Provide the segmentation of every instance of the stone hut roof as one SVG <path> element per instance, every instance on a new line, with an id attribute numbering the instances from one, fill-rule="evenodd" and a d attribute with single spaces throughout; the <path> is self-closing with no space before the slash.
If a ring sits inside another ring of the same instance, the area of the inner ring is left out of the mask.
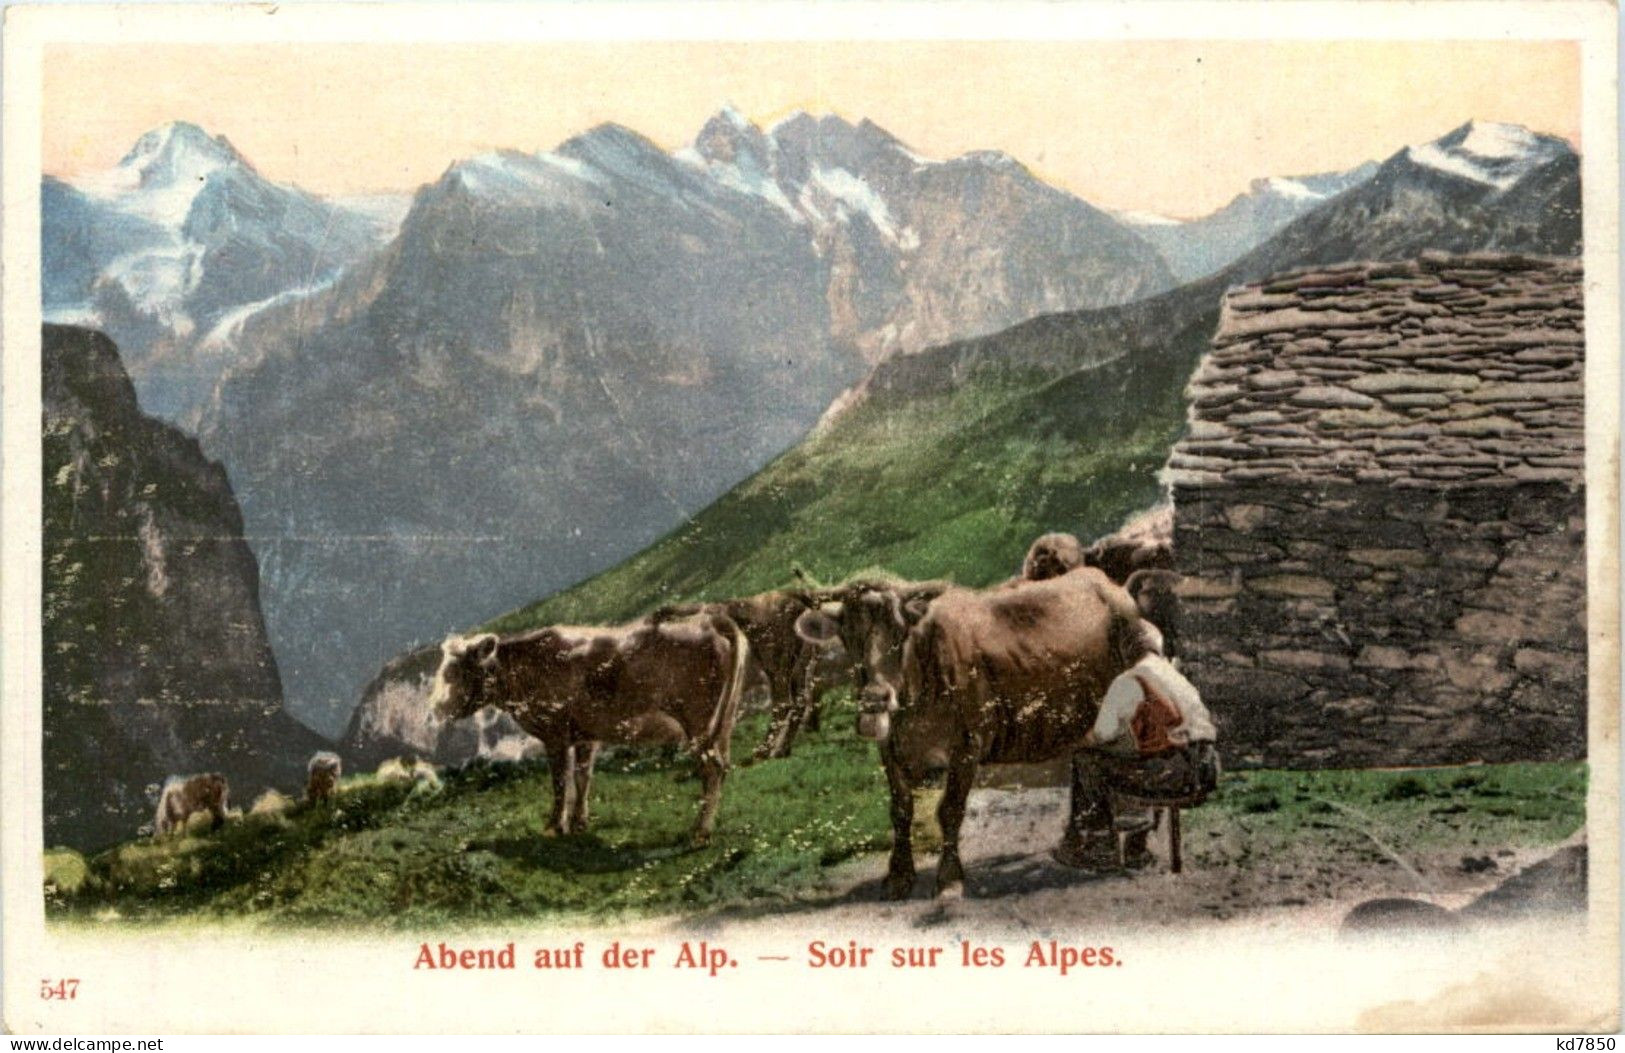
<path id="1" fill-rule="evenodd" d="M 1509 486 L 1534 481 L 1582 486 L 1584 336 L 1580 261 L 1493 254 L 1454 256 L 1428 254 L 1417 260 L 1388 263 L 1354 263 L 1289 273 L 1228 293 L 1212 348 L 1189 384 L 1189 429 L 1171 455 L 1166 476 L 1175 486 L 1355 483 L 1434 488 Z"/>

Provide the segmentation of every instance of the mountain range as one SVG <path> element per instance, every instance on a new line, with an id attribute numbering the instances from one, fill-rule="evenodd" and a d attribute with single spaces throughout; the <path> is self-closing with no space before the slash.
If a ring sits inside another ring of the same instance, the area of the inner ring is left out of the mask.
<path id="1" fill-rule="evenodd" d="M 266 616 L 292 706 L 317 726 L 336 731 L 370 672 L 404 640 L 427 638 L 591 574 L 644 547 L 804 435 L 835 397 L 884 357 L 999 328 L 1039 312 L 1121 302 L 1169 288 L 1174 280 L 1156 252 L 1130 229 L 995 151 L 929 161 L 872 123 L 798 114 L 764 130 L 727 108 L 706 122 L 691 145 L 669 153 L 629 128 L 603 124 L 540 154 L 500 151 L 459 161 L 413 196 L 389 242 L 377 245 L 395 202 L 325 203 L 280 187 L 281 223 L 266 204 L 238 216 L 231 207 L 268 186 L 227 143 L 182 124 L 146 136 L 113 173 L 51 188 L 47 196 L 48 307 L 89 313 L 125 342 L 144 404 L 191 426 L 231 474 L 262 571 Z M 93 247 L 55 233 L 69 218 L 92 230 L 91 209 L 105 209 L 136 232 L 127 240 Z M 245 277 L 277 271 L 310 278 L 272 292 Z M 214 252 L 202 232 L 234 230 L 237 256 Z M 191 183 L 220 184 L 218 212 L 207 212 Z M 346 237 L 325 243 L 312 235 L 317 214 Z"/>
<path id="2" fill-rule="evenodd" d="M 1223 252 L 1248 249 L 1221 272 L 1185 287 L 1138 228 L 1040 181 L 1008 155 L 984 151 L 941 162 L 920 157 L 875 124 L 799 114 L 764 129 L 725 108 L 685 148 L 668 152 L 627 128 L 604 124 L 542 153 L 497 152 L 458 162 L 410 199 L 327 202 L 264 182 L 228 144 L 181 124 L 144 138 L 111 176 L 46 187 L 47 308 L 82 312 L 136 341 L 131 372 L 171 418 L 195 422 L 205 448 L 228 468 L 260 567 L 266 619 L 292 712 L 330 733 L 342 725 L 361 685 L 392 653 L 583 579 L 675 533 L 621 567 L 543 608 L 632 613 L 657 600 L 783 580 L 793 559 L 829 572 L 884 561 L 906 574 L 968 558 L 971 577 L 985 576 L 1042 524 L 1102 525 L 1155 499 L 1155 471 L 1184 413 L 1178 392 L 1208 335 L 1224 285 L 1288 266 L 1437 247 L 1571 251 L 1578 238 L 1577 160 L 1564 143 L 1481 123 L 1396 155 L 1374 172 L 1295 181 L 1319 196 L 1259 246 L 1244 245 L 1291 210 L 1255 202 Z M 996 434 L 1024 458 L 994 489 L 965 476 Z M 277 290 L 250 278 L 299 268 L 316 277 Z M 218 209 L 170 185 L 220 182 Z M 328 247 L 302 218 L 321 215 L 346 234 Z M 266 185 L 290 222 L 250 223 L 274 215 Z M 179 280 L 166 268 L 178 252 L 190 261 Z"/>
<path id="3" fill-rule="evenodd" d="M 1576 255 L 1581 249 L 1579 158 L 1565 142 L 1512 126 L 1471 122 L 1432 142 L 1399 150 L 1361 183 L 1314 208 L 1213 276 L 1131 304 L 1041 316 L 987 337 L 955 342 L 880 363 L 813 434 L 661 542 L 605 574 L 488 623 L 504 631 L 547 622 L 615 621 L 675 600 L 741 595 L 783 584 L 794 566 L 816 579 L 834 580 L 876 564 L 914 578 L 946 576 L 974 586 L 1012 574 L 1034 535 L 1059 528 L 1086 538 L 1101 536 L 1165 497 L 1159 474 L 1187 416 L 1183 390 L 1215 330 L 1224 290 L 1293 268 L 1362 259 L 1401 259 L 1432 250 Z"/>

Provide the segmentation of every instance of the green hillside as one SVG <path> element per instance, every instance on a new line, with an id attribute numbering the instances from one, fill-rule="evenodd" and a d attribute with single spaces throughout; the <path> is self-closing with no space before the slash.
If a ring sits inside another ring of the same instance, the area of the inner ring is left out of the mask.
<path id="1" fill-rule="evenodd" d="M 1161 497 L 1157 475 L 1184 422 L 1183 384 L 1209 328 L 1198 326 L 1196 345 L 1149 362 L 1121 360 L 1051 378 L 1037 371 L 985 372 L 951 391 L 917 396 L 877 395 L 782 456 L 651 548 L 592 580 L 494 621 L 489 628 L 504 632 L 553 622 L 610 622 L 634 617 L 668 601 L 745 595 L 787 583 L 798 566 L 825 583 L 876 565 L 915 579 L 941 577 L 978 587 L 1013 574 L 1033 537 L 1050 530 L 1067 530 L 1088 538 L 1108 532 Z"/>

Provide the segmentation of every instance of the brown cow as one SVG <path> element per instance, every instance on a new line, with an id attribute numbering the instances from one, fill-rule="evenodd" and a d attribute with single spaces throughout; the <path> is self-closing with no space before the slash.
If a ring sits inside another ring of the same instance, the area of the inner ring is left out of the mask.
<path id="1" fill-rule="evenodd" d="M 191 816 L 196 813 L 209 812 L 211 828 L 217 828 L 225 822 L 229 789 L 226 779 L 218 773 L 207 773 L 189 776 L 173 776 L 166 780 L 161 792 L 153 828 L 154 839 L 185 829 Z"/>
<path id="2" fill-rule="evenodd" d="M 767 733 L 752 755 L 754 760 L 789 757 L 796 733 L 812 718 L 818 701 L 813 668 L 818 650 L 799 637 L 795 630 L 796 619 L 819 601 L 807 590 L 776 590 L 744 598 L 711 603 L 664 606 L 649 617 L 653 623 L 705 613 L 725 615 L 735 623 L 749 642 L 751 657 L 768 685 L 771 719 Z"/>
<path id="3" fill-rule="evenodd" d="M 943 581 L 910 582 L 875 579 L 860 579 L 820 592 L 820 604 L 798 618 L 795 627 L 798 636 L 820 648 L 841 647 L 848 670 L 860 701 L 876 682 L 896 684 L 904 646 L 910 629 L 922 618 L 932 601 L 951 587 Z"/>
<path id="4" fill-rule="evenodd" d="M 695 842 L 704 843 L 711 834 L 729 759 L 729 743 L 743 687 L 750 646 L 738 626 L 722 616 L 706 615 L 690 619 L 612 628 L 548 627 L 504 638 L 491 634 L 447 639 L 430 701 L 437 715 L 446 720 L 465 718 L 488 704 L 509 712 L 523 729 L 544 743 L 554 792 L 548 835 L 585 830 L 593 763 L 600 743 L 685 744 L 697 758 L 702 785 L 702 804 L 694 832 Z"/>
<path id="5" fill-rule="evenodd" d="M 1099 568 L 1116 583 L 1124 584 L 1134 572 L 1147 569 L 1171 570 L 1173 566 L 1172 541 L 1173 516 L 1171 506 L 1160 506 L 1145 513 L 1126 524 L 1114 534 L 1099 539 L 1083 550 L 1083 565 Z"/>
<path id="6" fill-rule="evenodd" d="M 1085 556 L 1083 546 L 1073 534 L 1056 532 L 1042 535 L 1032 543 L 1023 563 L 1020 580 L 1038 581 L 1056 577 L 1084 564 Z"/>
<path id="7" fill-rule="evenodd" d="M 1097 570 L 1081 568 L 1051 579 L 984 591 L 953 589 L 938 597 L 907 638 L 898 681 L 880 674 L 864 693 L 862 730 L 882 741 L 881 752 L 890 790 L 894 840 L 886 887 L 893 899 L 910 895 L 915 875 L 910 838 L 914 787 L 931 770 L 947 768 L 947 784 L 938 814 L 944 841 L 937 876 L 938 895 L 963 885 L 958 842 L 967 799 L 978 764 L 1040 762 L 1072 754 L 1090 729 L 1109 684 L 1147 650 L 1138 609 L 1126 592 Z"/>

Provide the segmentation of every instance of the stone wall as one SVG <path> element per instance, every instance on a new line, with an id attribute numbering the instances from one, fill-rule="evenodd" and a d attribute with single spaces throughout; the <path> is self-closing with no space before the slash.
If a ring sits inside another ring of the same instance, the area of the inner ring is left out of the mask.
<path id="1" fill-rule="evenodd" d="M 1223 753 L 1232 765 L 1365 766 L 1581 758 L 1586 752 L 1586 611 L 1583 491 L 1559 483 L 1439 490 L 1344 484 L 1298 486 L 1226 483 L 1175 487 L 1175 545 L 1184 609 L 1184 663 L 1220 722 Z"/>

